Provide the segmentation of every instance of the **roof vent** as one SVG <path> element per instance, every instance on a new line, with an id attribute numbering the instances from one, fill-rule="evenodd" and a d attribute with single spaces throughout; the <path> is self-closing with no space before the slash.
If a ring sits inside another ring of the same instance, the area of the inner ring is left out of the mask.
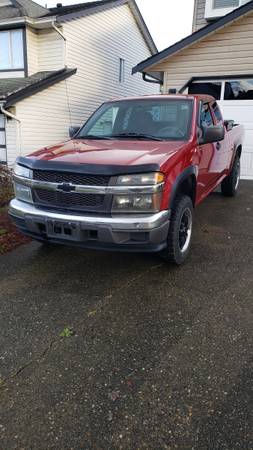
<path id="1" fill-rule="evenodd" d="M 62 3 L 57 3 L 56 6 L 58 8 L 62 8 L 63 4 L 62 6 Z"/>

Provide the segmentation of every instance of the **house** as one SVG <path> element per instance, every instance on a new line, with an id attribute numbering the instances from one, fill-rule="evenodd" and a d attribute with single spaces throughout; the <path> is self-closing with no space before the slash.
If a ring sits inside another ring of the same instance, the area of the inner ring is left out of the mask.
<path id="1" fill-rule="evenodd" d="M 245 0 L 195 0 L 193 27 L 193 34 L 157 54 L 146 59 L 133 68 L 133 73 L 142 72 L 145 79 L 159 80 L 163 87 L 163 92 L 167 93 L 170 89 L 176 89 L 181 92 L 198 93 L 208 93 L 212 95 L 218 100 L 224 115 L 225 119 L 232 119 L 244 125 L 246 134 L 242 158 L 242 178 L 253 179 L 253 1 Z"/>
<path id="2" fill-rule="evenodd" d="M 12 165 L 17 156 L 26 154 L 47 145 L 67 139 L 69 127 L 82 124 L 101 102 L 115 97 L 158 92 L 157 87 L 142 80 L 141 73 L 132 77 L 131 68 L 143 57 L 149 57 L 157 52 L 156 47 L 139 10 L 134 0 L 103 0 L 67 6 L 58 5 L 54 8 L 47 9 L 38 5 L 31 0 L 0 0 L 0 161 Z"/>

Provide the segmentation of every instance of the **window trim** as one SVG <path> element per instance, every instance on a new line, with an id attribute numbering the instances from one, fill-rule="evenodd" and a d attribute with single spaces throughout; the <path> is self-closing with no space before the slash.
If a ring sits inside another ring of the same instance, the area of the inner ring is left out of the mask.
<path id="1" fill-rule="evenodd" d="M 17 27 L 10 27 L 7 29 L 4 28 L 0 30 L 0 34 L 2 32 L 8 32 L 9 34 L 15 31 L 21 31 L 22 33 L 22 38 L 23 58 L 23 63 L 22 67 L 15 68 L 13 67 L 6 68 L 0 69 L 0 73 L 9 72 L 24 72 L 25 77 L 26 76 L 28 75 L 27 54 L 27 46 L 26 35 L 26 31 L 25 27 L 19 27 L 21 26 Z M 10 41 L 10 36 L 9 38 L 9 43 Z"/>
<path id="2" fill-rule="evenodd" d="M 212 0 L 206 0 L 205 13 L 205 19 L 207 20 L 212 19 L 216 19 L 226 15 L 245 4 L 245 0 L 239 0 L 239 6 L 235 6 L 220 8 L 214 8 L 214 1 Z"/>

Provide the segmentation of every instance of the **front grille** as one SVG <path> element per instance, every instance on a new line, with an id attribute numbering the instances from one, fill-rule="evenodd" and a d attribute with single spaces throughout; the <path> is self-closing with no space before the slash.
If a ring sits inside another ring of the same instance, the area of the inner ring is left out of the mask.
<path id="1" fill-rule="evenodd" d="M 48 182 L 59 183 L 70 183 L 78 185 L 103 186 L 107 186 L 110 180 L 110 176 L 98 175 L 88 175 L 80 173 L 63 172 L 51 171 L 37 170 L 33 170 L 33 178 L 36 180 Z"/>
<path id="2" fill-rule="evenodd" d="M 102 207 L 104 200 L 105 195 L 94 194 L 72 193 L 67 193 L 42 189 L 34 189 L 33 191 L 35 203 L 43 206 L 56 207 L 62 209 L 78 210 L 86 208 L 94 208 L 96 209 Z"/>

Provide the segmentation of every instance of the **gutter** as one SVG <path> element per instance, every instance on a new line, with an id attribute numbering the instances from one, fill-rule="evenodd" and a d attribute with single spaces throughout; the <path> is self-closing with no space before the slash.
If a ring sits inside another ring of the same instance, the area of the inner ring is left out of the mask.
<path id="1" fill-rule="evenodd" d="M 13 119 L 19 123 L 20 124 L 21 124 L 21 120 L 19 119 L 13 114 L 6 110 L 5 110 L 3 105 L 0 105 L 0 111 L 6 116 L 11 119 Z"/>

